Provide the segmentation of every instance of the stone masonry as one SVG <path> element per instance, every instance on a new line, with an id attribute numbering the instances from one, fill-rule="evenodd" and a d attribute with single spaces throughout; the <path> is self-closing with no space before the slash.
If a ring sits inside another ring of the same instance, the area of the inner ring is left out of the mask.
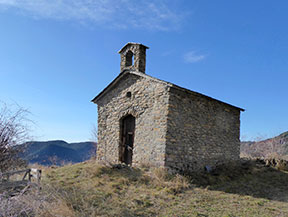
<path id="1" fill-rule="evenodd" d="M 201 94 L 179 87 L 175 85 L 152 77 L 145 74 L 146 54 L 147 47 L 141 44 L 133 43 L 128 43 L 119 52 L 121 56 L 121 73 L 96 97 L 92 101 L 98 105 L 98 143 L 97 160 L 102 162 L 121 163 L 121 147 L 127 143 L 127 138 L 123 135 L 123 119 L 129 115 L 135 117 L 135 128 L 133 132 L 129 132 L 133 137 L 128 148 L 132 155 L 132 165 L 142 164 L 149 164 L 155 166 L 166 167 L 170 169 L 183 172 L 201 170 L 206 166 L 212 167 L 218 164 L 226 163 L 239 159 L 240 149 L 239 133 L 240 129 L 240 112 L 244 110 Z"/>
<path id="2" fill-rule="evenodd" d="M 166 139 L 166 151 L 165 166 L 179 170 L 190 171 L 202 169 L 206 166 L 212 166 L 238 160 L 240 155 L 240 143 L 239 139 L 240 123 L 240 111 L 239 109 L 211 99 L 202 95 L 188 91 L 184 91 L 177 88 L 170 88 L 169 95 L 168 115 Z"/>

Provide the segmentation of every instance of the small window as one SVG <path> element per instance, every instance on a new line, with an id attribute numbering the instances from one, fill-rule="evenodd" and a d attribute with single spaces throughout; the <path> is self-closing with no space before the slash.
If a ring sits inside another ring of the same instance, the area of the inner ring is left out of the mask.
<path id="1" fill-rule="evenodd" d="M 127 66 L 131 66 L 135 63 L 132 62 L 134 61 L 133 58 L 134 60 L 133 56 L 133 52 L 132 51 L 128 51 L 126 55 L 126 59 L 125 64 L 126 68 Z"/>
<path id="2" fill-rule="evenodd" d="M 126 97 L 131 98 L 132 94 L 131 92 L 127 92 L 126 95 Z"/>

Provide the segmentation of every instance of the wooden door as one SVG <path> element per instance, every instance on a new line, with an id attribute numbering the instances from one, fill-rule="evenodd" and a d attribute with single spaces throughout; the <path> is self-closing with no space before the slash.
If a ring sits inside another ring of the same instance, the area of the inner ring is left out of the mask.
<path id="1" fill-rule="evenodd" d="M 121 135 L 120 154 L 119 159 L 120 157 L 120 161 L 128 165 L 129 163 L 130 165 L 132 164 L 133 146 L 134 141 L 135 123 L 135 117 L 131 116 L 133 115 L 129 115 L 124 118 L 123 119 L 121 125 L 122 130 Z"/>

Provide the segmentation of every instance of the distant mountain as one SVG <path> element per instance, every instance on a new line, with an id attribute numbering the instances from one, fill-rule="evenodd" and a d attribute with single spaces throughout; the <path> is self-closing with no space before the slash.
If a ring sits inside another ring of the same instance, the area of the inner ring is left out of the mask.
<path id="1" fill-rule="evenodd" d="M 92 155 L 96 153 L 95 143 L 91 142 L 70 143 L 60 140 L 53 141 L 44 141 L 46 142 L 33 141 L 25 143 L 25 150 L 21 157 L 26 160 L 30 163 L 36 163 L 44 165 L 50 165 L 54 164 L 58 165 L 69 162 L 76 163 L 84 161 L 90 159 Z"/>
<path id="2" fill-rule="evenodd" d="M 241 146 L 240 148 L 241 154 L 242 156 L 255 157 L 260 157 L 269 158 L 271 157 L 276 158 L 274 157 L 287 158 L 288 160 L 288 131 L 287 131 L 273 138 L 268 139 L 261 141 L 256 142 L 252 141 L 241 142 Z"/>

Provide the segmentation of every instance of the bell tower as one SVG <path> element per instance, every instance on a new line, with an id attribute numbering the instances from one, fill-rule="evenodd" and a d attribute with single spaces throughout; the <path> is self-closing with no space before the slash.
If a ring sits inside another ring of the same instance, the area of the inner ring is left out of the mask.
<path id="1" fill-rule="evenodd" d="M 140 72 L 145 73 L 146 63 L 146 49 L 150 49 L 148 47 L 142 44 L 137 43 L 133 43 L 129 42 L 119 51 L 120 57 L 121 55 L 120 72 L 122 72 L 125 70 L 139 71 Z"/>

